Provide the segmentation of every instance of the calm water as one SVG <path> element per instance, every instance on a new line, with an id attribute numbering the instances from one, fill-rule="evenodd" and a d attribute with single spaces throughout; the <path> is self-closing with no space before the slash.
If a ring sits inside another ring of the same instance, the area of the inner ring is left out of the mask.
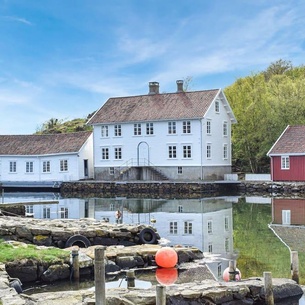
<path id="1" fill-rule="evenodd" d="M 195 246 L 207 254 L 217 254 L 217 259 L 212 259 L 209 267 L 217 278 L 222 279 L 222 272 L 228 265 L 229 260 L 236 258 L 238 268 L 241 272 L 242 278 L 252 277 L 262 277 L 264 271 L 271 271 L 274 277 L 290 278 L 290 252 L 286 245 L 281 241 L 281 237 L 274 234 L 267 225 L 274 224 L 282 227 L 305 226 L 305 203 L 301 200 L 296 202 L 279 200 L 265 197 L 244 197 L 234 196 L 193 199 L 143 199 L 135 198 L 129 199 L 121 197 L 113 198 L 96 198 L 84 199 L 74 198 L 70 199 L 61 198 L 57 193 L 5 193 L 2 197 L 2 203 L 58 200 L 58 204 L 53 203 L 43 204 L 26 204 L 26 212 L 34 215 L 35 218 L 71 218 L 75 219 L 88 217 L 103 221 L 116 222 L 115 213 L 119 209 L 122 215 L 121 222 L 132 224 L 149 224 L 155 226 L 162 239 L 163 244 L 170 245 L 176 245 Z M 300 283 L 305 284 L 302 278 L 303 270 L 303 261 L 304 253 L 299 252 L 300 266 Z M 305 304 L 305 300 L 301 299 L 299 304 Z"/>

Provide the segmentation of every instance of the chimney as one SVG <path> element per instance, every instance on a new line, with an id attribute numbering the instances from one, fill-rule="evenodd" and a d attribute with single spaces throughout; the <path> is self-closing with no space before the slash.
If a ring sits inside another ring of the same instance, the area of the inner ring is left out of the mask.
<path id="1" fill-rule="evenodd" d="M 158 94 L 159 94 L 159 83 L 157 82 L 149 82 L 149 95 Z"/>
<path id="2" fill-rule="evenodd" d="M 177 87 L 177 93 L 182 92 L 184 92 L 183 87 L 183 80 L 178 80 L 176 81 Z"/>

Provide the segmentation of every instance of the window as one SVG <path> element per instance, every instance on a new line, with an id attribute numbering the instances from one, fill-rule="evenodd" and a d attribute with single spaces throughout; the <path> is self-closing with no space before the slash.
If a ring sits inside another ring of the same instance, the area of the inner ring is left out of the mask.
<path id="1" fill-rule="evenodd" d="M 191 122 L 189 121 L 183 121 L 183 134 L 187 134 L 191 133 Z"/>
<path id="2" fill-rule="evenodd" d="M 168 134 L 176 134 L 176 122 L 168 122 Z"/>
<path id="3" fill-rule="evenodd" d="M 170 224 L 170 234 L 178 234 L 178 225 L 177 221 L 171 221 Z"/>
<path id="4" fill-rule="evenodd" d="M 291 210 L 282 210 L 282 224 L 285 225 L 290 225 L 291 223 Z"/>
<path id="5" fill-rule="evenodd" d="M 67 212 L 69 212 L 68 208 L 61 207 L 60 210 L 60 218 L 68 218 L 69 217 L 69 213 Z"/>
<path id="6" fill-rule="evenodd" d="M 289 156 L 282 156 L 281 159 L 281 169 L 289 169 L 290 167 L 290 163 Z"/>
<path id="7" fill-rule="evenodd" d="M 179 213 L 183 213 L 183 206 L 181 205 L 178 206 L 178 211 Z"/>
<path id="8" fill-rule="evenodd" d="M 168 146 L 168 155 L 170 159 L 173 159 L 177 157 L 176 151 L 177 151 L 176 147 L 175 145 L 172 145 Z"/>
<path id="9" fill-rule="evenodd" d="M 33 162 L 31 161 L 27 161 L 26 164 L 26 173 L 33 173 Z"/>
<path id="10" fill-rule="evenodd" d="M 193 234 L 192 226 L 192 222 L 188 221 L 185 221 L 184 224 L 184 234 Z"/>
<path id="11" fill-rule="evenodd" d="M 68 160 L 64 159 L 66 160 L 60 160 L 60 171 L 63 172 L 67 172 L 68 170 Z"/>
<path id="12" fill-rule="evenodd" d="M 135 124 L 134 125 L 134 135 L 141 135 L 141 124 L 139 123 Z"/>
<path id="13" fill-rule="evenodd" d="M 222 277 L 223 273 L 222 272 L 222 267 L 221 263 L 218 263 L 217 270 L 217 272 L 218 278 Z"/>
<path id="14" fill-rule="evenodd" d="M 43 218 L 48 219 L 50 218 L 50 208 L 48 207 L 43 207 Z"/>
<path id="15" fill-rule="evenodd" d="M 182 167 L 180 166 L 178 166 L 177 170 L 178 174 L 182 174 L 183 172 Z"/>
<path id="16" fill-rule="evenodd" d="M 229 229 L 229 218 L 227 215 L 224 220 L 224 223 L 225 231 L 228 231 Z"/>
<path id="17" fill-rule="evenodd" d="M 116 147 L 114 150 L 115 155 L 115 159 L 117 160 L 121 160 L 122 158 L 122 148 L 120 147 Z"/>
<path id="18" fill-rule="evenodd" d="M 16 173 L 17 169 L 17 162 L 15 161 L 10 161 L 10 165 L 9 169 L 10 173 Z"/>
<path id="19" fill-rule="evenodd" d="M 228 159 L 228 145 L 226 144 L 224 144 L 223 149 L 223 157 L 224 159 Z"/>
<path id="20" fill-rule="evenodd" d="M 225 238 L 225 252 L 230 252 L 230 245 L 229 238 Z"/>
<path id="21" fill-rule="evenodd" d="M 26 214 L 33 214 L 34 213 L 33 210 L 33 205 L 27 205 L 26 204 L 25 209 Z"/>
<path id="22" fill-rule="evenodd" d="M 108 137 L 109 133 L 108 135 L 108 126 L 106 125 L 102 125 L 101 128 L 101 137 Z"/>
<path id="23" fill-rule="evenodd" d="M 109 169 L 109 173 L 110 175 L 114 175 L 114 167 L 110 167 Z"/>
<path id="24" fill-rule="evenodd" d="M 104 160 L 108 160 L 109 158 L 109 148 L 102 148 L 102 159 Z"/>
<path id="25" fill-rule="evenodd" d="M 211 253 L 213 252 L 213 247 L 212 242 L 209 242 L 208 247 L 208 252 Z"/>
<path id="26" fill-rule="evenodd" d="M 215 103 L 215 112 L 218 113 L 219 113 L 220 109 L 220 106 L 219 101 L 216 100 Z"/>
<path id="27" fill-rule="evenodd" d="M 213 229 L 212 222 L 210 219 L 207 223 L 207 228 L 208 234 L 212 234 L 213 233 Z"/>
<path id="28" fill-rule="evenodd" d="M 228 136 L 228 124 L 229 123 L 225 122 L 223 124 L 223 136 Z"/>
<path id="29" fill-rule="evenodd" d="M 115 125 L 114 128 L 114 136 L 117 137 L 122 135 L 121 125 L 119 124 L 117 125 Z"/>
<path id="30" fill-rule="evenodd" d="M 206 131 L 206 132 L 209 136 L 211 133 L 211 121 L 209 120 L 207 120 Z"/>
<path id="31" fill-rule="evenodd" d="M 207 148 L 206 155 L 207 159 L 210 159 L 211 157 L 211 144 L 207 144 Z"/>
<path id="32" fill-rule="evenodd" d="M 184 145 L 183 148 L 183 158 L 191 158 L 191 145 Z"/>
<path id="33" fill-rule="evenodd" d="M 49 173 L 50 171 L 50 161 L 43 161 L 43 173 Z"/>
<path id="34" fill-rule="evenodd" d="M 153 123 L 146 123 L 146 134 L 149 135 L 153 135 L 154 133 L 154 128 Z"/>

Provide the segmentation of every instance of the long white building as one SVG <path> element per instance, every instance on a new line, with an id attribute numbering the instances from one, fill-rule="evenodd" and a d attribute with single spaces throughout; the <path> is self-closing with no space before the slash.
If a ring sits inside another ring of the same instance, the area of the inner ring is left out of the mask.
<path id="1" fill-rule="evenodd" d="M 231 125 L 236 122 L 233 112 L 224 94 L 221 89 L 187 92 L 183 92 L 183 81 L 177 81 L 177 93 L 159 93 L 159 83 L 155 82 L 149 83 L 149 93 L 146 95 L 110 98 L 95 114 L 87 123 L 93 126 L 94 163 L 95 179 L 100 180 L 162 180 L 166 179 L 175 180 L 220 180 L 224 178 L 224 174 L 231 173 Z"/>

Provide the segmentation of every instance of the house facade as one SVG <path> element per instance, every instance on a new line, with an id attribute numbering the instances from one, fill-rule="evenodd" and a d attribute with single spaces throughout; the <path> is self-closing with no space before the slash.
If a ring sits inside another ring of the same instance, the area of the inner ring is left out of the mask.
<path id="1" fill-rule="evenodd" d="M 237 122 L 222 89 L 187 92 L 183 92 L 183 81 L 177 81 L 177 93 L 159 93 L 159 83 L 155 82 L 149 83 L 149 93 L 145 95 L 114 98 L 110 98 L 95 114 L 88 122 L 93 128 L 94 162 L 95 179 L 100 180 L 161 180 L 165 179 L 176 180 L 210 180 L 223 179 L 224 174 L 231 173 L 231 125 Z"/>
<path id="2" fill-rule="evenodd" d="M 272 181 L 305 181 L 305 126 L 290 126 L 288 125 L 284 131 L 271 148 L 267 154 L 270 158 L 271 166 L 271 177 Z"/>
<path id="3" fill-rule="evenodd" d="M 37 135 L 0 135 L 0 183 L 7 182 L 20 182 L 67 181 L 93 178 L 93 137 L 92 132 L 74 132 L 76 133 Z"/>

